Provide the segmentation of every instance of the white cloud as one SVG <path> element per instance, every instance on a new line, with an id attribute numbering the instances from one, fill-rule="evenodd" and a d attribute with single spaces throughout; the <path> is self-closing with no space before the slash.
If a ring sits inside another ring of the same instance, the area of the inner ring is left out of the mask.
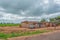
<path id="1" fill-rule="evenodd" d="M 25 14 L 22 10 L 21 13 L 22 15 L 26 15 Z"/>
<path id="2" fill-rule="evenodd" d="M 4 17 L 1 17 L 0 19 L 9 20 L 14 20 L 23 19 L 25 17 L 21 17 L 21 16 L 10 13 L 0 12 L 0 15 Z"/>
<path id="3" fill-rule="evenodd" d="M 30 12 L 29 11 L 29 10 L 24 11 L 22 10 L 20 11 L 21 15 L 25 15 Z"/>
<path id="4" fill-rule="evenodd" d="M 4 16 L 0 18 L 0 20 L 2 19 L 6 21 L 0 21 L 2 22 L 8 22 L 13 23 L 11 22 L 16 23 L 20 23 L 20 22 L 25 20 L 32 21 L 39 21 L 43 18 L 50 18 L 55 17 L 60 15 L 60 12 L 52 14 L 46 15 L 48 14 L 44 14 L 40 16 L 31 16 L 25 17 L 27 16 L 21 16 L 9 13 L 1 12 L 0 11 L 0 15 Z"/>
<path id="5" fill-rule="evenodd" d="M 60 12 L 52 14 L 46 15 L 48 14 L 44 14 L 40 17 L 45 18 L 53 18 L 57 16 L 60 16 Z"/>
<path id="6" fill-rule="evenodd" d="M 60 4 L 60 0 L 54 0 L 56 4 Z"/>
<path id="7" fill-rule="evenodd" d="M 50 2 L 47 0 L 42 1 L 46 4 L 48 4 Z"/>
<path id="8" fill-rule="evenodd" d="M 5 9 L 1 7 L 0 6 L 0 11 L 5 11 Z"/>

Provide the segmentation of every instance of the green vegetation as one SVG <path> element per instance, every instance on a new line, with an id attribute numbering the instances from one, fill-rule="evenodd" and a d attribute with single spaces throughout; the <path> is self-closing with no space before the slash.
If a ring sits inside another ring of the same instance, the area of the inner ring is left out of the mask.
<path id="1" fill-rule="evenodd" d="M 46 22 L 46 20 L 44 19 L 42 19 L 41 22 Z"/>
<path id="2" fill-rule="evenodd" d="M 9 24 L 0 24 L 1 27 L 10 26 L 19 26 L 19 24 L 11 24 L 7 23 Z"/>
<path id="3" fill-rule="evenodd" d="M 29 35 L 38 34 L 42 33 L 49 32 L 48 30 L 40 30 L 42 31 L 38 30 L 37 31 L 29 32 L 30 31 L 26 32 L 25 32 L 13 33 L 5 34 L 7 33 L 0 33 L 0 39 L 4 39 L 7 40 L 7 38 L 15 37 L 20 36 L 24 36 Z"/>
<path id="4" fill-rule="evenodd" d="M 50 18 L 50 22 L 54 22 L 55 20 L 55 18 Z"/>
<path id="5" fill-rule="evenodd" d="M 60 16 L 58 16 L 54 18 L 50 18 L 50 22 L 53 22 L 59 25 L 60 25 Z"/>
<path id="6" fill-rule="evenodd" d="M 56 18 L 56 19 L 60 19 L 60 16 L 59 16 L 57 17 Z"/>
<path id="7" fill-rule="evenodd" d="M 60 25 L 60 16 L 59 16 L 55 18 L 58 25 Z"/>
<path id="8" fill-rule="evenodd" d="M 58 17 L 48 19 L 51 21 L 49 22 L 56 23 L 58 25 L 60 25 L 60 16 L 56 16 Z M 47 20 L 43 18 L 40 22 L 47 22 Z"/>

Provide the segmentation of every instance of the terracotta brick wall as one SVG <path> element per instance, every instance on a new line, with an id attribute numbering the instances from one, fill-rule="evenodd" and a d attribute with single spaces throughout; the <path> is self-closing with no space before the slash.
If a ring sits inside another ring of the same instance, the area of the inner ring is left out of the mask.
<path id="1" fill-rule="evenodd" d="M 27 23 L 23 22 L 22 24 L 21 22 L 21 27 L 24 28 L 29 28 L 31 24 L 34 25 L 35 28 L 43 27 L 41 28 L 46 27 L 53 27 L 57 25 L 54 23 L 49 22 L 45 22 L 38 24 L 39 23 L 29 22 Z"/>
<path id="2" fill-rule="evenodd" d="M 24 23 L 22 23 L 21 26 L 23 28 L 27 28 L 28 26 L 28 24 Z"/>

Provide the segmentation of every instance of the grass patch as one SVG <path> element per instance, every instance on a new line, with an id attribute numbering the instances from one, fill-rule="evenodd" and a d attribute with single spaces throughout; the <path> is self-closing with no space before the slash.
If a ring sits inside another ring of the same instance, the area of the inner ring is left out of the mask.
<path id="1" fill-rule="evenodd" d="M 1 27 L 10 26 L 19 26 L 19 24 L 0 24 Z"/>
<path id="2" fill-rule="evenodd" d="M 3 33 L 0 33 L 0 39 L 5 39 L 13 37 L 24 36 L 32 35 L 37 34 L 48 32 L 50 31 L 44 30 L 40 30 L 42 31 L 38 30 L 36 31 L 31 32 L 27 31 L 29 32 L 25 32 L 13 33 L 7 34 Z"/>

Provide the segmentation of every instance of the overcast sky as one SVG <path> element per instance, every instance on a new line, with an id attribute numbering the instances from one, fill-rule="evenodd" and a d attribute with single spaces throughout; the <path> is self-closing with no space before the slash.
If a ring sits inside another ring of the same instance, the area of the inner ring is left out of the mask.
<path id="1" fill-rule="evenodd" d="M 22 21 L 25 20 L 39 21 L 41 18 L 47 18 L 54 17 L 60 15 L 60 0 L 0 0 L 0 22 L 10 22 L 17 23 Z"/>

